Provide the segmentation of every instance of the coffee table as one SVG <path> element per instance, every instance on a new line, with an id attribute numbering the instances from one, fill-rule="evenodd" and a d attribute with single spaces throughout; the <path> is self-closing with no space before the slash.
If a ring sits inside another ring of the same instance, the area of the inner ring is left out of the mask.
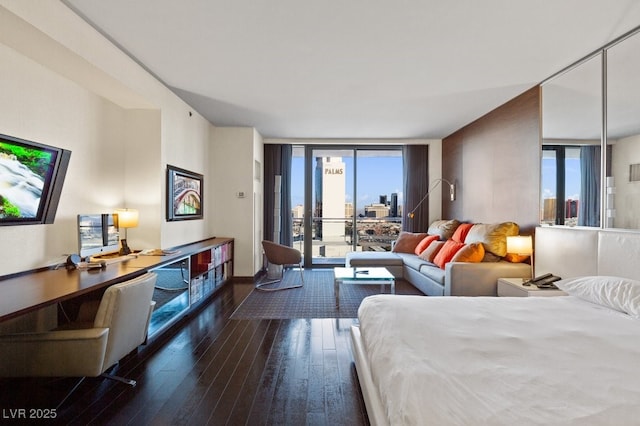
<path id="1" fill-rule="evenodd" d="M 334 270 L 334 290 L 336 301 L 336 308 L 339 308 L 339 292 L 341 284 L 381 284 L 381 293 L 384 289 L 384 285 L 389 284 L 390 286 L 391 294 L 395 294 L 395 278 L 385 267 L 361 267 L 357 268 L 347 267 L 336 267 Z"/>

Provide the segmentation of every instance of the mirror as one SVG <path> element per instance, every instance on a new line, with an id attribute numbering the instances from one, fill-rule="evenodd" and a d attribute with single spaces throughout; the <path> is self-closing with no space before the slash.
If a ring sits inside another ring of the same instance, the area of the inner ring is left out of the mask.
<path id="1" fill-rule="evenodd" d="M 600 227 L 601 162 L 602 94 L 601 74 L 602 60 L 600 54 L 585 61 L 545 83 L 542 87 L 542 153 L 541 176 L 541 223 L 545 224 Z"/>
<path id="2" fill-rule="evenodd" d="M 640 56 L 640 34 L 637 34 L 607 49 L 607 142 L 611 149 L 611 176 L 607 178 L 606 207 L 606 227 L 633 229 L 640 229 Z"/>
<path id="3" fill-rule="evenodd" d="M 633 229 L 640 229 L 640 55 L 640 32 L 621 38 L 596 54 L 544 83 L 542 87 L 542 153 L 541 176 L 541 224 Z M 603 62 L 606 63 L 606 82 L 603 86 Z M 606 111 L 602 110 L 604 92 L 606 96 Z M 601 131 L 604 122 L 607 132 Z"/>

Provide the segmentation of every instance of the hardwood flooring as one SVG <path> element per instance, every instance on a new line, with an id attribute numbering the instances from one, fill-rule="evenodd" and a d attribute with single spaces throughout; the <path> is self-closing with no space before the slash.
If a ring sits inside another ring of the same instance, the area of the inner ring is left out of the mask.
<path id="1" fill-rule="evenodd" d="M 249 283 L 229 283 L 204 308 L 188 317 L 164 336 L 123 359 L 112 373 L 139 381 L 133 388 L 118 382 L 99 378 L 86 378 L 61 408 L 57 409 L 55 422 L 60 424 L 177 425 L 368 425 L 368 421 L 352 358 L 349 329 L 354 319 L 231 320 L 229 316 L 254 287 Z M 25 409 L 28 417 L 30 408 L 53 409 L 78 380 L 74 379 L 1 379 L 0 384 L 0 423 L 13 421 L 21 412 L 8 410 Z"/>

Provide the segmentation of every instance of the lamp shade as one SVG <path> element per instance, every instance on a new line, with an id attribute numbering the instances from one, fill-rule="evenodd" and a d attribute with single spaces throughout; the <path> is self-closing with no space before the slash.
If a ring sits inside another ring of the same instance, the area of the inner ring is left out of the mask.
<path id="1" fill-rule="evenodd" d="M 506 240 L 507 248 L 507 253 L 517 254 L 522 255 L 530 255 L 533 253 L 532 238 L 531 236 L 507 236 L 507 242 Z"/>
<path id="2" fill-rule="evenodd" d="M 118 215 L 118 228 L 132 228 L 138 226 L 138 211 L 134 209 L 117 209 L 114 213 Z"/>

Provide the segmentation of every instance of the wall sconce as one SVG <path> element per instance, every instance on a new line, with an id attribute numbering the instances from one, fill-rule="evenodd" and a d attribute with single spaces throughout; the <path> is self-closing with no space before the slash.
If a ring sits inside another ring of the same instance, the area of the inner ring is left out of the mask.
<path id="1" fill-rule="evenodd" d="M 440 184 L 444 182 L 449 185 L 450 201 L 455 201 L 456 192 L 455 191 L 455 185 L 447 180 L 442 178 L 433 180 L 427 192 L 415 207 L 415 208 L 408 213 L 408 217 L 412 219 L 415 215 L 415 212 L 420 206 L 429 196 L 432 191 Z"/>
<path id="2" fill-rule="evenodd" d="M 121 242 L 121 248 L 118 255 L 127 255 L 131 253 L 131 251 L 127 243 L 127 229 L 130 228 L 137 227 L 139 217 L 138 210 L 132 209 L 117 209 L 113 212 L 117 215 L 118 221 L 117 228 L 124 228 L 125 232 L 125 238 L 120 240 Z"/>
<path id="3" fill-rule="evenodd" d="M 532 236 L 506 236 L 507 253 L 515 254 L 525 256 L 530 256 L 531 272 L 531 278 L 535 277 L 534 276 L 534 264 L 533 253 Z"/>

